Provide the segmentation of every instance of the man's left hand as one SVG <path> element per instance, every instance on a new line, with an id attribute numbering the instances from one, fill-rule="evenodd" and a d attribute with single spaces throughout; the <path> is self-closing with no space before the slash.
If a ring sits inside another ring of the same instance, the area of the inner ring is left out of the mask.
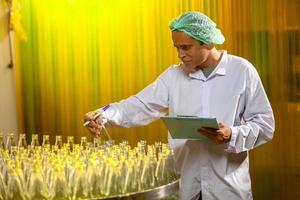
<path id="1" fill-rule="evenodd" d="M 203 135 L 204 135 L 214 142 L 214 143 L 218 144 L 222 144 L 227 143 L 230 141 L 231 137 L 231 131 L 230 127 L 223 124 L 224 123 L 219 123 L 219 129 L 206 128 L 202 128 L 198 129 L 198 132 Z"/>

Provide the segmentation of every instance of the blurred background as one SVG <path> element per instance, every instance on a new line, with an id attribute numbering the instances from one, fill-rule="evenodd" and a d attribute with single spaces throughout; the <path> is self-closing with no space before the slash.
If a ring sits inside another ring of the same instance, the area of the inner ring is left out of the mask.
<path id="1" fill-rule="evenodd" d="M 260 75 L 274 111 L 276 122 L 276 132 L 272 141 L 250 152 L 254 199 L 300 199 L 300 144 L 300 132 L 298 127 L 300 120 L 300 0 L 133 0 L 0 0 L 0 132 L 26 133 L 29 142 L 32 134 L 39 134 L 41 140 L 43 134 L 49 134 L 53 143 L 56 135 L 62 135 L 64 140 L 70 135 L 74 136 L 77 143 L 83 135 L 92 138 L 82 125 L 84 113 L 133 95 L 150 83 L 171 64 L 179 63 L 176 52 L 171 40 L 168 24 L 174 18 L 186 11 L 201 11 L 213 19 L 225 35 L 226 41 L 219 49 L 226 49 L 229 53 L 244 57 L 254 64 Z M 126 139 L 134 146 L 138 140 L 147 140 L 149 144 L 158 141 L 167 142 L 167 131 L 159 120 L 158 121 L 146 127 L 127 129 L 118 128 L 108 130 L 112 137 L 118 142 Z"/>

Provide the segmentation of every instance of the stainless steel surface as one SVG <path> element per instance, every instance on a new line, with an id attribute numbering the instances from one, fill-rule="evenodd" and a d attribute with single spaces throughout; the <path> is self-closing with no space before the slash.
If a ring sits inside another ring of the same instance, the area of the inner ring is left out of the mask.
<path id="1" fill-rule="evenodd" d="M 110 200 L 157 200 L 165 198 L 173 194 L 175 194 L 178 192 L 179 188 L 179 183 L 180 179 L 177 180 L 171 183 L 155 188 L 147 190 L 140 192 L 135 193 L 131 193 L 120 195 L 108 197 L 90 198 L 93 200 L 103 200 L 101 199 Z"/>

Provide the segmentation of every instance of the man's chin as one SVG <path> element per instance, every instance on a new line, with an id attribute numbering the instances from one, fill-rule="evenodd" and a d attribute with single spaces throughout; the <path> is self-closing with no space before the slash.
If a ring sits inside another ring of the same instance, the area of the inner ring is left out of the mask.
<path id="1" fill-rule="evenodd" d="M 192 64 L 184 63 L 183 68 L 186 73 L 190 73 L 195 71 L 195 68 Z"/>

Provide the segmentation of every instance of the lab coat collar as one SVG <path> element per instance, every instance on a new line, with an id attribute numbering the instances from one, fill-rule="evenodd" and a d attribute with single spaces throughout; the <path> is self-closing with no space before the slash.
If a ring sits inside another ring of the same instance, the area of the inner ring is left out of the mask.
<path id="1" fill-rule="evenodd" d="M 202 71 L 203 70 L 198 70 L 194 72 L 189 73 L 189 77 L 197 79 L 204 81 L 206 81 L 218 75 L 222 76 L 226 75 L 226 69 L 225 67 L 227 63 L 228 59 L 227 51 L 223 51 L 221 60 L 216 67 L 212 73 L 207 77 L 206 78 Z"/>

